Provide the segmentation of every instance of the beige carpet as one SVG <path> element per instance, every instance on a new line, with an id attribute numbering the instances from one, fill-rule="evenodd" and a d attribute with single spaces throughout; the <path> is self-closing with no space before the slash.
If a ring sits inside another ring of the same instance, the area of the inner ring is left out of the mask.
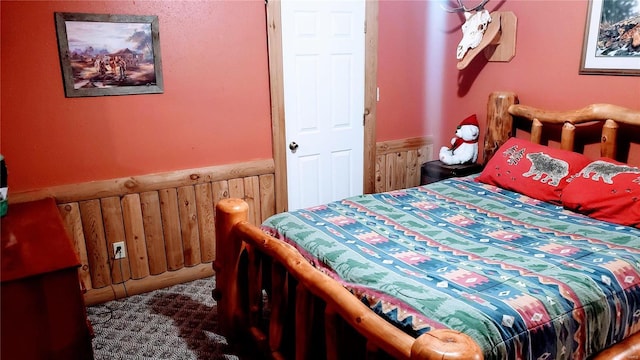
<path id="1" fill-rule="evenodd" d="M 206 278 L 182 284 L 89 307 L 87 311 L 95 333 L 93 345 L 95 359 L 173 359 L 187 360 L 222 359 L 241 359 L 228 343 L 225 337 L 217 334 L 216 305 L 210 293 L 215 286 L 215 278 Z"/>

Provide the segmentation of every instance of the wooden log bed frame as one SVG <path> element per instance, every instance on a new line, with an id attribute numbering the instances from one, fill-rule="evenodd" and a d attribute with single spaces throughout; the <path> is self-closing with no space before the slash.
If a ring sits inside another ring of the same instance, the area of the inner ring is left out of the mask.
<path id="1" fill-rule="evenodd" d="M 217 256 L 213 265 L 216 275 L 215 296 L 220 329 L 233 342 L 251 340 L 262 357 L 278 359 L 287 358 L 305 359 L 316 358 L 321 353 L 329 359 L 345 357 L 353 358 L 353 348 L 358 341 L 362 344 L 367 358 L 386 357 L 401 359 L 482 359 L 482 351 L 472 338 L 457 331 L 440 329 L 430 331 L 415 339 L 376 314 L 340 284 L 314 268 L 298 251 L 284 242 L 268 235 L 247 221 L 248 205 L 241 199 L 222 200 L 216 207 L 216 240 Z M 596 104 L 571 112 L 546 111 L 518 104 L 517 95 L 507 92 L 494 92 L 489 97 L 487 112 L 487 127 L 484 150 L 485 163 L 508 137 L 513 136 L 521 118 L 531 124 L 531 141 L 539 143 L 549 140 L 541 131 L 545 128 L 556 128 L 561 149 L 572 149 L 583 146 L 576 139 L 577 128 L 582 124 L 601 123 L 600 146 L 602 156 L 617 158 L 616 144 L 621 138 L 618 128 L 640 128 L 640 112 L 608 104 Z M 593 359 L 640 359 L 640 332 L 596 355 Z M 362 340 L 353 340 L 346 336 L 355 329 Z M 626 146 L 625 155 L 631 153 Z M 318 346 L 324 350 L 318 352 Z"/>

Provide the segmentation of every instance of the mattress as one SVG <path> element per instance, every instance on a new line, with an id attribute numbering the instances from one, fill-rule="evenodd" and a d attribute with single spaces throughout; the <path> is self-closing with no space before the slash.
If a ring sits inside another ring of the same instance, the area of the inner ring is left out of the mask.
<path id="1" fill-rule="evenodd" d="M 583 359 L 640 330 L 640 230 L 599 221 L 520 194 L 474 181 L 472 176 L 445 180 L 427 185 L 396 191 L 358 196 L 310 208 L 274 215 L 261 224 L 264 231 L 293 245 L 316 267 L 341 283 L 375 311 L 409 334 L 417 336 L 434 329 L 451 328 L 468 334 L 482 347 L 486 359 Z"/>

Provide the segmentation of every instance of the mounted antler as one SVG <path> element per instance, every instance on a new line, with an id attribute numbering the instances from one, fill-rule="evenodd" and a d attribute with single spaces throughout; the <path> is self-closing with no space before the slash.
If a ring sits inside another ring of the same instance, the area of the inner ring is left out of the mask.
<path id="1" fill-rule="evenodd" d="M 458 46 L 456 52 L 456 56 L 458 60 L 462 59 L 467 51 L 478 46 L 488 25 L 491 20 L 491 16 L 484 6 L 489 0 L 484 0 L 478 5 L 469 9 L 462 4 L 462 0 L 457 0 L 459 7 L 455 8 L 442 8 L 448 12 L 463 12 L 465 17 L 465 22 L 462 26 L 463 37 Z"/>
<path id="2" fill-rule="evenodd" d="M 453 13 L 456 12 L 465 12 L 480 11 L 484 9 L 484 5 L 490 0 L 483 0 L 480 4 L 475 7 L 469 9 L 465 7 L 462 3 L 462 0 L 457 0 L 459 7 L 455 8 L 448 8 L 444 6 L 440 5 L 445 11 Z"/>

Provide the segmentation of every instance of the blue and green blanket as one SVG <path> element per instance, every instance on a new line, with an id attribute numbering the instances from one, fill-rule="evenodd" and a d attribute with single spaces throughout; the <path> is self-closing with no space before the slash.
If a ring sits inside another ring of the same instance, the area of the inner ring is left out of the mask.
<path id="1" fill-rule="evenodd" d="M 407 332 L 416 336 L 436 328 L 451 328 L 469 334 L 483 348 L 486 359 L 583 359 L 640 330 L 640 230 L 599 221 L 517 193 L 479 183 L 469 177 L 450 179 L 427 185 L 398 191 L 352 197 L 320 206 L 274 215 L 262 224 L 266 232 L 293 245 L 318 268 L 337 280 L 378 313 Z"/>

